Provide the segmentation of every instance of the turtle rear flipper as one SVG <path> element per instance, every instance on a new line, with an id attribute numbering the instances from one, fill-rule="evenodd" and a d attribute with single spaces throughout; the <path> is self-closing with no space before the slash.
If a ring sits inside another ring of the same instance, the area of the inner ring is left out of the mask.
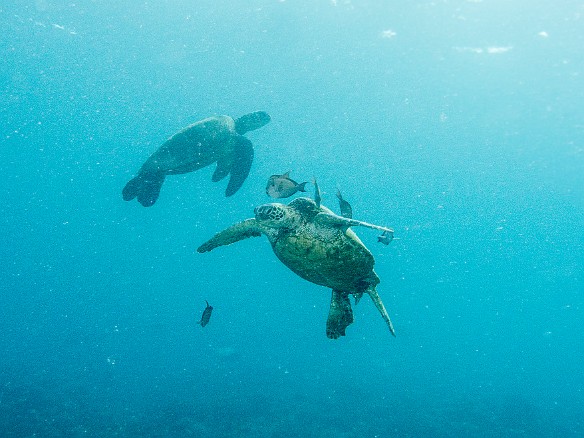
<path id="1" fill-rule="evenodd" d="M 158 198 L 163 183 L 165 179 L 165 173 L 141 173 L 128 182 L 122 191 L 123 199 L 126 201 L 131 201 L 136 197 L 142 206 L 148 207 L 153 205 Z"/>
<path id="2" fill-rule="evenodd" d="M 220 246 L 230 245 L 231 244 L 247 238 L 261 236 L 262 232 L 258 225 L 255 218 L 251 218 L 233 225 L 218 233 L 209 240 L 201 245 L 196 251 L 200 253 L 208 252 Z"/>
<path id="3" fill-rule="evenodd" d="M 376 287 L 370 287 L 367 291 L 381 315 L 384 320 L 388 326 L 391 333 L 394 337 L 396 336 L 394 328 L 387 311 L 382 301 L 375 288 Z"/>
<path id="4" fill-rule="evenodd" d="M 229 197 L 236 193 L 243 184 L 250 171 L 254 155 L 253 145 L 248 139 L 242 136 L 237 136 L 233 139 L 234 143 L 234 156 L 230 171 L 231 175 L 228 185 L 226 189 L 225 196 Z"/>
<path id="5" fill-rule="evenodd" d="M 326 325 L 326 336 L 331 339 L 336 339 L 341 336 L 345 336 L 345 331 L 348 326 L 354 322 L 353 314 L 349 299 L 348 294 L 337 290 L 333 290 L 332 293 L 330 309 Z"/>
<path id="6" fill-rule="evenodd" d="M 242 135 L 250 131 L 258 129 L 266 125 L 271 120 L 270 115 L 263 111 L 257 111 L 242 116 L 234 120 L 235 124 L 235 129 L 238 134 Z"/>

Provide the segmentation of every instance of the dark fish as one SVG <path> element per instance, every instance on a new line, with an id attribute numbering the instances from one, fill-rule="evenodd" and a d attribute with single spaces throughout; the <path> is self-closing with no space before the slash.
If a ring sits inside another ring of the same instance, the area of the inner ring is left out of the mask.
<path id="1" fill-rule="evenodd" d="M 199 324 L 203 327 L 205 327 L 209 322 L 213 309 L 213 307 L 209 305 L 209 304 L 206 300 L 206 307 L 203 312 L 201 319 L 198 323 Z"/>
<path id="2" fill-rule="evenodd" d="M 383 233 L 379 236 L 378 237 L 378 242 L 380 242 L 384 244 L 385 245 L 389 245 L 390 242 L 394 239 L 394 235 L 393 231 L 383 231 Z"/>
<path id="3" fill-rule="evenodd" d="M 319 207 L 320 209 L 321 199 L 321 193 L 315 177 L 313 177 L 313 184 L 315 188 L 314 200 L 318 208 Z"/>
<path id="4" fill-rule="evenodd" d="M 289 171 L 282 175 L 272 175 L 269 179 L 266 188 L 266 192 L 270 197 L 275 198 L 286 198 L 291 196 L 297 192 L 306 192 L 305 188 L 306 182 L 300 183 L 300 184 L 289 178 L 290 171 Z"/>
<path id="5" fill-rule="evenodd" d="M 351 205 L 345 200 L 343 198 L 339 189 L 337 189 L 337 193 L 336 195 L 339 200 L 339 204 L 341 212 L 341 215 L 346 218 L 351 219 L 353 214 Z"/>

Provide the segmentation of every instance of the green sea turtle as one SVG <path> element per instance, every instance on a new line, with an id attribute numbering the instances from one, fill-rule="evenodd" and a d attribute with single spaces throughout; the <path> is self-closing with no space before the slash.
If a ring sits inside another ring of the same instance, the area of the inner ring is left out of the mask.
<path id="1" fill-rule="evenodd" d="M 248 114 L 236 119 L 224 115 L 207 118 L 190 125 L 171 137 L 155 152 L 145 162 L 136 176 L 127 183 L 122 192 L 124 200 L 129 201 L 135 198 L 145 207 L 152 206 L 157 200 L 166 175 L 181 174 L 198 170 L 217 161 L 217 166 L 211 181 L 216 182 L 231 174 L 225 195 L 230 197 L 241 187 L 249 173 L 253 159 L 254 152 L 252 143 L 242 135 L 246 132 L 260 128 L 270 122 L 270 116 L 265 112 L 259 111 Z"/>
<path id="2" fill-rule="evenodd" d="M 394 336 L 395 334 L 390 318 L 376 290 L 376 286 L 380 281 L 373 268 L 375 261 L 373 256 L 357 236 L 349 227 L 363 226 L 393 234 L 393 230 L 340 216 L 309 198 L 299 197 L 286 205 L 278 203 L 263 204 L 255 209 L 255 217 L 240 222 L 218 233 L 198 248 L 199 253 L 209 252 L 219 246 L 229 245 L 246 238 L 259 236 L 263 234 L 267 236 L 277 257 L 289 268 L 299 276 L 309 281 L 332 289 L 331 305 L 326 326 L 327 337 L 335 339 L 345 335 L 345 330 L 353 321 L 353 315 L 348 295 L 354 295 L 356 303 L 364 293 L 368 293 Z"/>

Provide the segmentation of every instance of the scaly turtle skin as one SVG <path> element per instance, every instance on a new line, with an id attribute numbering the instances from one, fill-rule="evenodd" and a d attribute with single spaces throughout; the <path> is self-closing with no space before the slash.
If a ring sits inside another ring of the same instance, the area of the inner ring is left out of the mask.
<path id="1" fill-rule="evenodd" d="M 270 121 L 270 117 L 266 112 L 259 111 L 234 119 L 228 116 L 211 117 L 197 122 L 185 128 L 166 141 L 142 166 L 137 176 L 130 180 L 123 189 L 123 200 L 130 201 L 135 198 L 145 207 L 152 206 L 157 200 L 166 175 L 182 174 L 198 170 L 217 161 L 217 166 L 211 181 L 216 182 L 231 174 L 225 195 L 230 197 L 240 188 L 249 174 L 254 155 L 253 144 L 243 136 L 246 132 L 260 128 Z"/>
<path id="2" fill-rule="evenodd" d="M 198 248 L 198 253 L 208 252 L 219 246 L 228 245 L 249 237 L 259 236 L 263 234 L 267 236 L 277 257 L 289 268 L 299 276 L 309 281 L 332 289 L 331 307 L 329 313 L 326 330 L 327 336 L 334 339 L 345 335 L 345 330 L 353 321 L 353 315 L 348 295 L 354 295 L 357 302 L 364 293 L 369 294 L 388 326 L 392 334 L 396 335 L 386 310 L 375 288 L 380 281 L 373 268 L 375 261 L 373 256 L 349 226 L 362 226 L 379 229 L 380 227 L 337 215 L 323 205 L 319 206 L 310 198 L 297 198 L 287 205 L 276 203 L 265 204 L 255 208 L 255 217 L 236 224 L 220 232 Z"/>

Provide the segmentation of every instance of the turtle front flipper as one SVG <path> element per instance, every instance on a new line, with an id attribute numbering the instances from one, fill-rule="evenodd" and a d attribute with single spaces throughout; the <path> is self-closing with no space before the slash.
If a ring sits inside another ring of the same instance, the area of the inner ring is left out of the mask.
<path id="1" fill-rule="evenodd" d="M 330 309 L 326 325 L 326 336 L 331 339 L 336 339 L 341 336 L 345 336 L 345 329 L 354 322 L 353 314 L 348 295 L 349 294 L 333 289 L 332 293 Z"/>
<path id="2" fill-rule="evenodd" d="M 332 226 L 341 228 L 346 231 L 347 228 L 359 226 L 380 231 L 382 231 L 389 241 L 393 240 L 393 229 L 357 220 L 352 219 L 334 214 L 335 213 L 321 212 L 315 218 L 315 222 L 318 222 L 327 226 Z"/>
<path id="3" fill-rule="evenodd" d="M 253 145 L 249 140 L 242 136 L 235 136 L 233 140 L 234 144 L 234 156 L 230 171 L 231 175 L 225 194 L 228 197 L 236 193 L 243 184 L 250 171 L 254 155 Z"/>
<path id="4" fill-rule="evenodd" d="M 226 229 L 216 234 L 209 240 L 201 245 L 196 251 L 200 253 L 208 252 L 220 246 L 225 246 L 247 238 L 261 236 L 262 232 L 255 219 L 252 218 L 233 225 Z"/>
<path id="5" fill-rule="evenodd" d="M 388 326 L 391 333 L 394 337 L 396 336 L 394 328 L 387 311 L 382 301 L 375 288 L 376 287 L 370 287 L 367 291 L 382 317 Z"/>
<path id="6" fill-rule="evenodd" d="M 232 167 L 232 156 L 231 158 L 228 153 L 227 156 L 220 157 L 217 162 L 217 166 L 212 176 L 212 182 L 217 182 L 221 180 L 227 176 L 230 172 Z"/>
<path id="7" fill-rule="evenodd" d="M 316 215 L 313 222 L 329 227 L 337 227 L 342 229 L 346 231 L 350 227 L 354 225 L 356 221 L 335 214 L 331 212 L 321 212 Z"/>

